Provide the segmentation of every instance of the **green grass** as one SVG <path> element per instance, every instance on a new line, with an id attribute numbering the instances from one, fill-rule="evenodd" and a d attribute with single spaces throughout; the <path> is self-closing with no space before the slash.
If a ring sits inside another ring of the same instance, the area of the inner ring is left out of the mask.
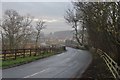
<path id="1" fill-rule="evenodd" d="M 6 68 L 7 68 L 15 66 L 24 64 L 30 62 L 40 59 L 46 57 L 54 55 L 54 53 L 49 53 L 45 52 L 43 55 L 33 56 L 29 56 L 31 57 L 27 56 L 25 58 L 21 58 L 19 57 L 15 60 L 10 60 L 2 61 L 2 65 L 1 64 L 0 67 L 2 66 L 3 69 Z"/>

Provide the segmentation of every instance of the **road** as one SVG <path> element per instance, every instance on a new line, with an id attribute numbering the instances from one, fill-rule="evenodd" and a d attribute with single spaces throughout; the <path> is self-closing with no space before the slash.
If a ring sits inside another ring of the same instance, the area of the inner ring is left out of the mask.
<path id="1" fill-rule="evenodd" d="M 20 66 L 7 69 L 5 69 L 1 72 L 3 72 L 2 75 L 3 78 L 80 78 L 82 74 L 87 68 L 90 63 L 91 63 L 92 59 L 92 58 L 91 54 L 87 51 L 75 49 L 67 47 L 67 51 L 60 54 L 55 55 L 50 57 L 39 60 L 26 64 Z"/>

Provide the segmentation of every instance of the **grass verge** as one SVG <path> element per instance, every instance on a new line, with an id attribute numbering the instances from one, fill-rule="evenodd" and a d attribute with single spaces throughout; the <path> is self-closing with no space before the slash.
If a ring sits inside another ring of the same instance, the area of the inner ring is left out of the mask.
<path id="1" fill-rule="evenodd" d="M 10 60 L 2 61 L 2 64 L 1 63 L 0 68 L 2 66 L 2 69 L 4 69 L 17 66 L 27 63 L 37 60 L 43 58 L 51 56 L 55 54 L 56 53 L 49 53 L 45 52 L 43 55 L 31 56 L 30 57 L 28 56 L 24 57 L 26 58 L 21 58 L 19 57 L 15 60 Z"/>

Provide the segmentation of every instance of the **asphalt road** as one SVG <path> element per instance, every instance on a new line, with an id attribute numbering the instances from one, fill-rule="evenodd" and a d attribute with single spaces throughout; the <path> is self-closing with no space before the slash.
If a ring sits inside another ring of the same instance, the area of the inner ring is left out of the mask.
<path id="1" fill-rule="evenodd" d="M 2 77 L 5 78 L 80 78 L 82 74 L 86 69 L 91 62 L 92 60 L 92 58 L 91 53 L 90 55 L 88 51 L 87 51 L 70 48 L 67 48 L 67 51 L 63 53 L 59 54 L 46 58 L 39 60 L 26 64 L 20 66 L 7 69 L 2 70 L 3 74 L 2 72 Z"/>

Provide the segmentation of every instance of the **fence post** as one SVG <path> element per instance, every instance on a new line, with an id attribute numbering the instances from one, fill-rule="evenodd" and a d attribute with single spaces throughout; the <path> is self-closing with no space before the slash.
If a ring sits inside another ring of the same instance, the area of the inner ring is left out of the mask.
<path id="1" fill-rule="evenodd" d="M 41 49 L 39 47 L 38 51 L 39 51 L 38 55 L 42 54 L 41 53 Z"/>
<path id="2" fill-rule="evenodd" d="M 45 47 L 44 49 L 43 47 L 42 52 L 42 58 L 44 58 Z"/>
<path id="3" fill-rule="evenodd" d="M 5 62 L 6 58 L 6 51 L 5 49 L 3 54 L 4 56 L 3 55 L 4 59 L 3 59 Z"/>
<path id="4" fill-rule="evenodd" d="M 49 52 L 49 48 L 46 48 L 46 51 L 44 52 L 48 53 Z"/>
<path id="5" fill-rule="evenodd" d="M 52 48 L 50 46 L 50 53 L 52 53 Z"/>
<path id="6" fill-rule="evenodd" d="M 28 56 L 31 56 L 31 48 L 30 51 L 30 55 Z"/>
<path id="7" fill-rule="evenodd" d="M 66 51 L 66 47 L 64 46 L 63 45 L 63 50 Z"/>
<path id="8" fill-rule="evenodd" d="M 16 49 L 14 51 L 15 56 L 14 58 L 16 61 L 17 56 Z"/>
<path id="9" fill-rule="evenodd" d="M 23 58 L 25 58 L 25 49 L 23 49 Z"/>
<path id="10" fill-rule="evenodd" d="M 34 56 L 38 55 L 37 54 L 37 48 L 35 48 L 35 52 Z"/>
<path id="11" fill-rule="evenodd" d="M 53 53 L 55 53 L 54 48 L 51 48 Z"/>
<path id="12" fill-rule="evenodd" d="M 36 48 L 36 57 L 38 54 L 38 48 Z"/>

